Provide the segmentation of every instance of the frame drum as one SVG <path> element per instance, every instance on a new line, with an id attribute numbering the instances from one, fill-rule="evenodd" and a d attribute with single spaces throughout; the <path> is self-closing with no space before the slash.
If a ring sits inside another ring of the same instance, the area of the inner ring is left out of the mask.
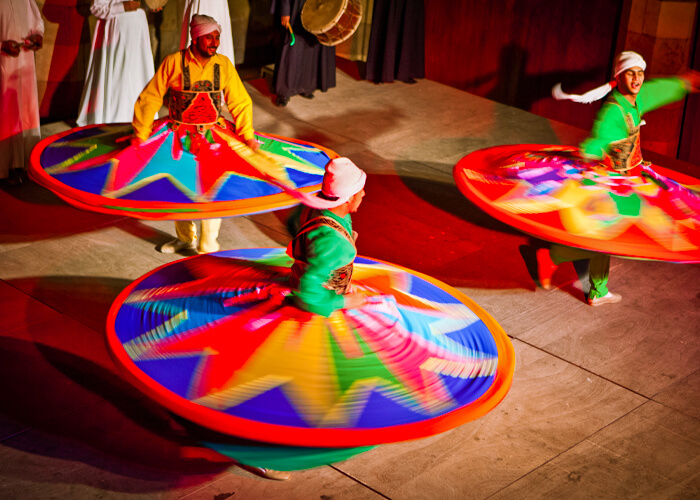
<path id="1" fill-rule="evenodd" d="M 309 32 L 315 35 L 321 44 L 329 46 L 335 46 L 351 37 L 356 30 L 361 20 L 362 10 L 360 0 L 307 0 L 302 8 L 301 19 L 303 27 Z"/>
<path id="2" fill-rule="evenodd" d="M 168 0 L 144 0 L 144 2 L 149 9 L 153 11 L 153 10 L 160 9 L 164 8 Z"/>

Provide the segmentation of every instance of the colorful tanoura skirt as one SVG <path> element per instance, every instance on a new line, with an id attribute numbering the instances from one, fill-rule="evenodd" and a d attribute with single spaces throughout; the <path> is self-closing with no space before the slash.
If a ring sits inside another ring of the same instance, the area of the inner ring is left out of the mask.
<path id="1" fill-rule="evenodd" d="M 338 310 L 327 318 L 301 310 L 290 303 L 288 281 L 292 261 L 282 248 L 226 251 L 183 259 L 160 267 L 139 279 L 121 293 L 109 313 L 107 328 L 109 348 L 127 378 L 145 393 L 181 417 L 218 432 L 279 445 L 328 448 L 358 447 L 419 438 L 439 433 L 484 415 L 503 399 L 510 387 L 514 368 L 513 346 L 504 331 L 482 308 L 460 292 L 430 277 L 382 262 L 360 257 L 356 259 L 352 286 L 368 295 L 368 304 L 358 309 Z"/>
<path id="2" fill-rule="evenodd" d="M 326 163 L 337 154 L 318 145 L 267 134 L 255 134 L 261 145 L 259 152 L 253 152 L 232 131 L 234 126 L 229 122 L 214 127 L 200 135 L 193 126 L 175 124 L 165 118 L 155 123 L 153 135 L 144 143 L 136 147 L 129 145 L 133 130 L 130 124 L 93 125 L 74 129 L 42 140 L 32 153 L 29 173 L 36 182 L 52 191 L 72 205 L 87 210 L 147 219 L 191 220 L 251 214 L 284 208 L 299 203 L 294 198 L 267 181 L 271 179 L 288 187 L 306 192 L 319 191 Z"/>
<path id="3" fill-rule="evenodd" d="M 463 158 L 454 168 L 454 177 L 462 193 L 482 209 L 497 219 L 532 235 L 552 242 L 620 256 L 676 262 L 700 262 L 700 180 L 656 166 L 643 166 L 631 176 L 608 169 L 603 163 L 583 159 L 577 149 L 569 147 L 537 145 L 508 145 L 479 150 Z"/>

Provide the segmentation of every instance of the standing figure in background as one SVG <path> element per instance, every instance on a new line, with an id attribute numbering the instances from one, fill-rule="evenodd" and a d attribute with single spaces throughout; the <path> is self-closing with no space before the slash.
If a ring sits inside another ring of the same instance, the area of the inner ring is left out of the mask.
<path id="1" fill-rule="evenodd" d="M 415 83 L 415 79 L 422 79 L 425 75 L 424 61 L 425 15 L 424 0 L 374 0 L 374 6 L 366 69 L 366 80 L 378 83 L 389 83 L 397 80 L 408 83 Z"/>
<path id="2" fill-rule="evenodd" d="M 275 15 L 277 30 L 275 42 L 277 52 L 273 77 L 273 85 L 272 92 L 277 96 L 275 102 L 276 106 L 286 106 L 290 98 L 296 95 L 309 99 L 313 99 L 315 90 L 320 89 L 323 93 L 336 85 L 335 70 L 335 47 L 320 44 L 315 36 L 304 29 L 301 22 L 301 11 L 305 0 L 272 0 L 271 13 Z M 295 40 L 294 45 L 290 44 L 292 37 L 290 31 L 290 26 L 293 31 Z"/>
<path id="3" fill-rule="evenodd" d="M 193 15 L 198 14 L 210 16 L 218 21 L 221 25 L 220 42 L 218 53 L 227 57 L 235 66 L 234 47 L 233 43 L 231 22 L 229 8 L 227 0 L 186 0 L 183 15 L 181 33 L 180 50 L 187 49 L 190 45 L 192 41 L 189 26 Z"/>
<path id="4" fill-rule="evenodd" d="M 154 75 L 154 66 L 147 20 L 139 1 L 101 0 L 92 0 L 91 13 L 98 19 L 93 39 L 90 58 L 77 121 L 78 126 L 93 124 L 130 122 L 133 117 L 133 104 L 143 89 Z"/>
<path id="5" fill-rule="evenodd" d="M 17 169 L 24 169 L 28 162 L 31 151 L 40 138 L 40 128 L 39 109 L 34 52 L 43 47 L 44 24 L 35 0 L 0 0 L 0 7 L 0 151 L 0 180 L 5 180 L 12 185 L 19 185 L 23 181 Z"/>

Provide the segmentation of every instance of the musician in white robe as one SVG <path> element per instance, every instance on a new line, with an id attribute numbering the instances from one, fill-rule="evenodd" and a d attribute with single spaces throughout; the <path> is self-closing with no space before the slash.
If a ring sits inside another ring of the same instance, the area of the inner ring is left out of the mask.
<path id="1" fill-rule="evenodd" d="M 232 35 L 232 29 L 229 8 L 227 0 L 186 0 L 183 14 L 180 49 L 186 49 L 191 45 L 190 22 L 193 15 L 197 14 L 210 16 L 218 21 L 222 28 L 220 35 L 220 44 L 217 53 L 226 56 L 235 66 L 234 49 Z"/>
<path id="2" fill-rule="evenodd" d="M 146 15 L 139 1 L 107 0 L 92 0 L 91 13 L 98 18 L 93 39 L 91 53 L 77 121 L 79 126 L 91 124 L 131 122 L 133 118 L 133 106 L 141 92 L 154 75 L 154 64 Z"/>
<path id="3" fill-rule="evenodd" d="M 9 179 L 14 184 L 22 183 L 17 169 L 24 169 L 28 162 L 31 151 L 40 138 L 39 108 L 35 64 L 35 52 L 43 47 L 44 24 L 35 0 L 0 0 L 0 7 L 0 158 L 0 179 Z"/>

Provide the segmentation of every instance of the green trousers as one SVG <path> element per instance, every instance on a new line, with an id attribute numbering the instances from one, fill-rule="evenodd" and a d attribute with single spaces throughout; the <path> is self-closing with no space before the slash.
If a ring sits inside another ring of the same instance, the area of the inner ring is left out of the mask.
<path id="1" fill-rule="evenodd" d="M 605 296 L 608 292 L 607 284 L 608 280 L 610 264 L 610 255 L 556 244 L 552 244 L 550 248 L 550 256 L 553 262 L 558 265 L 564 262 L 569 262 L 581 260 L 589 260 L 589 272 L 590 290 L 588 296 L 590 298 L 596 298 Z"/>

